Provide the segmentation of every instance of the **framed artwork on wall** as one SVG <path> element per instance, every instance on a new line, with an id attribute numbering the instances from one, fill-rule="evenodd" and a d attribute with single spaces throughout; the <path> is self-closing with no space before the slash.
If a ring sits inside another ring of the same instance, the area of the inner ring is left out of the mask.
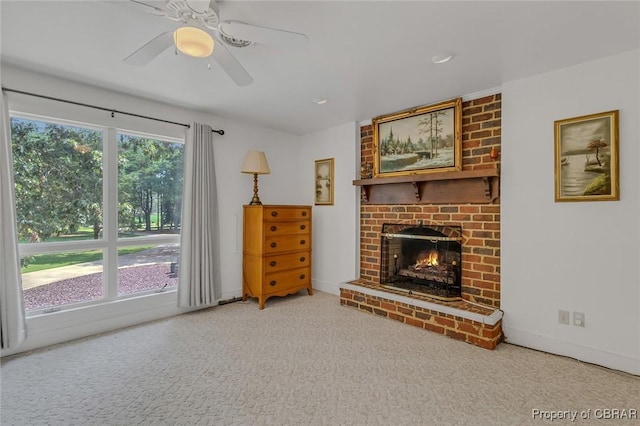
<path id="1" fill-rule="evenodd" d="M 315 205 L 334 205 L 334 158 L 327 158 L 329 159 L 315 160 Z"/>
<path id="2" fill-rule="evenodd" d="M 555 202 L 572 201 L 612 201 L 619 200 L 619 174 L 618 163 L 619 157 L 618 120 L 619 112 L 617 110 L 554 121 L 555 147 Z"/>
<path id="3" fill-rule="evenodd" d="M 372 120 L 374 144 L 374 162 L 373 173 L 374 177 L 396 176 L 461 170 L 462 124 L 462 98 L 457 98 L 435 104 L 410 109 L 387 115 L 377 117 Z"/>

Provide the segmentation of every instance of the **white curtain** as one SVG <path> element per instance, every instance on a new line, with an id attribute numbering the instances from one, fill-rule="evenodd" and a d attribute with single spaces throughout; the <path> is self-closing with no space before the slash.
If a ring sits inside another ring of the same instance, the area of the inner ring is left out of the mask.
<path id="1" fill-rule="evenodd" d="M 1 97 L 0 138 L 0 276 L 0 348 L 5 350 L 17 348 L 26 339 L 26 325 L 19 260 L 17 233 L 16 211 L 10 130 L 10 120 L 6 96 L 3 92 Z"/>
<path id="2" fill-rule="evenodd" d="M 219 298 L 221 293 L 219 249 L 219 233 L 216 182 L 214 163 L 214 146 L 212 128 L 206 125 L 193 123 L 188 131 L 185 148 L 185 159 L 180 252 L 178 294 L 178 307 L 194 307 L 210 305 Z"/>

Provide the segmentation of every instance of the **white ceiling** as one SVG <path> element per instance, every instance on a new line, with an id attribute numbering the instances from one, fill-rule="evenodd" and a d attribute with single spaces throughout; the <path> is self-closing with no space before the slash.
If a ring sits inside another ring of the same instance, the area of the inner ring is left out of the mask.
<path id="1" fill-rule="evenodd" d="M 367 120 L 375 116 L 499 87 L 502 83 L 637 48 L 640 44 L 640 3 L 607 1 L 492 2 L 478 1 L 389 1 L 220 1 L 221 18 L 308 34 L 310 47 L 304 51 L 286 51 L 263 45 L 240 49 L 229 48 L 254 79 L 252 86 L 237 87 L 213 60 L 208 70 L 208 60 L 177 56 L 170 48 L 143 68 L 123 64 L 123 58 L 160 33 L 176 28 L 176 22 L 151 15 L 145 8 L 127 1 L 20 1 L 2 0 L 0 4 L 1 24 L 1 58 L 3 62 L 122 92 L 211 113 L 297 134 L 306 134 L 348 122 Z M 439 65 L 431 63 L 431 57 L 443 51 L 455 52 L 455 60 Z M 328 98 L 328 104 L 318 105 L 312 101 L 317 98 Z"/>

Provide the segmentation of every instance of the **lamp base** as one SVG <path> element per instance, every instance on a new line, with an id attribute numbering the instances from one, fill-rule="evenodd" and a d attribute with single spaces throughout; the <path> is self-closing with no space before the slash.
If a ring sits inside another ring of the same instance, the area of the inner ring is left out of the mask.
<path id="1" fill-rule="evenodd" d="M 258 196 L 258 174 L 254 172 L 254 181 L 253 196 L 251 201 L 248 205 L 262 205 L 262 204 Z"/>

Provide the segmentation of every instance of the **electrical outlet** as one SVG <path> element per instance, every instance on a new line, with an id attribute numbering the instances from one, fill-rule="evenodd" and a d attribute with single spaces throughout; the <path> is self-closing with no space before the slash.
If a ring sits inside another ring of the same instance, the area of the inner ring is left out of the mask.
<path id="1" fill-rule="evenodd" d="M 569 325 L 570 323 L 570 315 L 569 311 L 563 310 L 559 310 L 558 313 L 558 320 L 560 324 Z"/>
<path id="2" fill-rule="evenodd" d="M 573 312 L 573 324 L 574 326 L 585 327 L 585 314 L 580 312 Z"/>

